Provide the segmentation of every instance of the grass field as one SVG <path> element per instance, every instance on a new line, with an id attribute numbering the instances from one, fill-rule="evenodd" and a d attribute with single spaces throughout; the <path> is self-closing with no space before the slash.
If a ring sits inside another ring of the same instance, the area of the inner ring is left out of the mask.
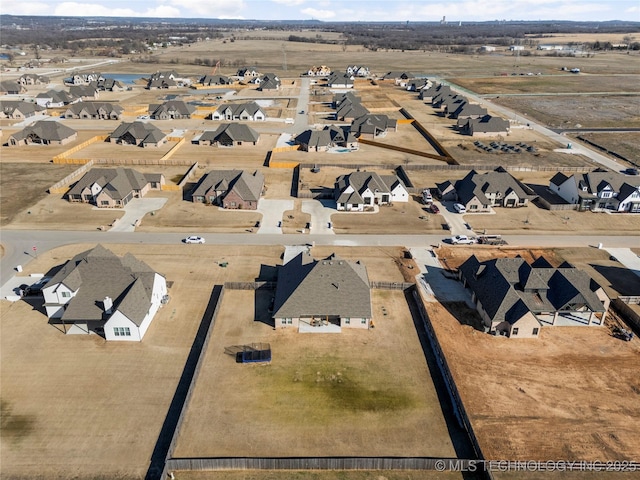
<path id="1" fill-rule="evenodd" d="M 375 329 L 366 331 L 344 329 L 341 334 L 301 334 L 291 331 L 275 330 L 258 320 L 263 319 L 258 298 L 258 310 L 254 312 L 254 292 L 226 291 L 223 303 L 176 449 L 174 456 L 259 456 L 404 455 L 449 456 L 455 455 L 407 305 L 402 292 L 373 291 L 373 302 Z M 269 365 L 256 366 L 236 364 L 234 357 L 224 354 L 224 347 L 265 341 L 271 344 L 273 359 Z M 383 316 L 383 306 L 390 315 Z"/>

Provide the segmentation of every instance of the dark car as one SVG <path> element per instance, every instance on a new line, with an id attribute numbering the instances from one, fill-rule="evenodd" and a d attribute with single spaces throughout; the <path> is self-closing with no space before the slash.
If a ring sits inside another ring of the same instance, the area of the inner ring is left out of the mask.
<path id="1" fill-rule="evenodd" d="M 430 211 L 435 214 L 438 214 L 440 211 L 438 207 L 434 204 L 433 203 L 430 207 Z"/>
<path id="2" fill-rule="evenodd" d="M 47 283 L 49 279 L 48 277 L 43 277 L 42 279 L 31 285 L 22 284 L 20 287 L 23 293 L 23 296 L 37 296 L 42 294 L 42 289 Z"/>
<path id="3" fill-rule="evenodd" d="M 625 170 L 624 173 L 628 175 L 633 175 L 635 176 L 640 175 L 640 171 L 636 168 L 629 168 Z"/>

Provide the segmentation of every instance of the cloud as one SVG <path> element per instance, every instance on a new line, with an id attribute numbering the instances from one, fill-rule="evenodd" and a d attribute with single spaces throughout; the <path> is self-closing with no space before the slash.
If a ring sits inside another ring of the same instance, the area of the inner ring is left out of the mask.
<path id="1" fill-rule="evenodd" d="M 180 11 L 174 7 L 162 5 L 144 10 L 137 11 L 130 8 L 113 8 L 97 4 L 69 2 L 64 2 L 57 5 L 54 10 L 53 15 L 60 16 L 95 16 L 118 17 L 176 17 L 180 16 Z"/>
<path id="2" fill-rule="evenodd" d="M 301 5 L 306 2 L 304 1 L 306 0 L 271 0 L 272 2 L 283 5 L 288 6 L 297 6 Z"/>
<path id="3" fill-rule="evenodd" d="M 239 19 L 244 17 L 243 13 L 247 11 L 247 6 L 244 0 L 236 0 L 232 1 L 228 0 L 170 0 L 170 4 L 181 8 L 184 13 L 182 17 L 222 18 L 234 18 Z"/>
<path id="4" fill-rule="evenodd" d="M 331 10 L 321 10 L 313 8 L 307 8 L 301 10 L 301 14 L 302 13 L 314 19 L 327 20 L 335 17 L 336 13 Z"/>

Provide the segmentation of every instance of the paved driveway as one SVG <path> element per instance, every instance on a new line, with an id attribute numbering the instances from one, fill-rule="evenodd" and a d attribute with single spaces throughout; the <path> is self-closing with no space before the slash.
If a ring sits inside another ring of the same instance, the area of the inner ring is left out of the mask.
<path id="1" fill-rule="evenodd" d="M 441 302 L 466 302 L 469 307 L 475 308 L 472 301 L 470 292 L 463 287 L 462 283 L 454 279 L 447 278 L 443 275 L 444 269 L 434 251 L 430 248 L 418 247 L 413 247 L 409 249 L 416 263 L 420 270 L 421 276 L 420 282 L 426 290 L 429 295 Z"/>
<path id="2" fill-rule="evenodd" d="M 627 248 L 605 248 L 605 249 L 610 255 L 614 257 L 627 268 L 640 277 L 640 256 L 636 255 L 631 249 Z"/>
<path id="3" fill-rule="evenodd" d="M 134 232 L 137 225 L 147 213 L 161 209 L 167 201 L 167 198 L 134 198 L 124 207 L 125 215 L 119 219 L 109 232 Z"/>
<path id="4" fill-rule="evenodd" d="M 284 212 L 288 210 L 293 210 L 294 206 L 293 200 L 278 200 L 261 198 L 258 203 L 257 211 L 263 215 L 260 226 L 257 232 L 259 234 L 267 234 L 282 233 L 281 225 Z"/>
<path id="5" fill-rule="evenodd" d="M 443 216 L 450 227 L 450 233 L 448 236 L 460 235 L 475 236 L 476 234 L 472 230 L 467 228 L 466 225 L 465 215 L 457 213 L 453 207 L 455 202 L 447 201 L 442 202 L 434 202 L 439 206 L 441 215 Z"/>
<path id="6" fill-rule="evenodd" d="M 311 215 L 311 223 L 310 234 L 334 234 L 333 229 L 328 227 L 331 222 L 331 215 L 336 213 L 335 206 L 335 202 L 330 200 L 325 200 L 321 201 L 317 200 L 303 200 L 302 205 L 302 211 Z"/>

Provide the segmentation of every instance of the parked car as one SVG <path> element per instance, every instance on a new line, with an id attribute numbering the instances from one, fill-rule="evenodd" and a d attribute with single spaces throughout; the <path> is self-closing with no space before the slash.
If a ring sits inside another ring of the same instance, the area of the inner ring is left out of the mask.
<path id="1" fill-rule="evenodd" d="M 463 205 L 459 203 L 455 203 L 454 206 L 455 211 L 460 214 L 465 213 L 466 213 L 466 207 Z"/>
<path id="2" fill-rule="evenodd" d="M 43 277 L 35 283 L 30 285 L 22 284 L 20 287 L 23 296 L 34 296 L 41 295 L 43 287 L 47 284 L 51 277 Z"/>
<path id="3" fill-rule="evenodd" d="M 150 118 L 150 116 L 148 115 L 140 115 L 136 118 L 139 120 L 149 120 Z"/>
<path id="4" fill-rule="evenodd" d="M 451 236 L 450 240 L 452 244 L 474 244 L 476 240 L 465 235 L 456 235 L 452 237 Z"/>
<path id="5" fill-rule="evenodd" d="M 623 172 L 626 174 L 635 176 L 640 175 L 640 170 L 639 170 L 636 168 L 628 168 Z"/>
<path id="6" fill-rule="evenodd" d="M 189 244 L 204 244 L 206 240 L 202 237 L 198 236 L 190 236 L 184 239 L 184 243 Z"/>
<path id="7" fill-rule="evenodd" d="M 431 204 L 430 209 L 431 212 L 435 214 L 438 214 L 440 211 L 438 207 L 434 204 Z"/>

